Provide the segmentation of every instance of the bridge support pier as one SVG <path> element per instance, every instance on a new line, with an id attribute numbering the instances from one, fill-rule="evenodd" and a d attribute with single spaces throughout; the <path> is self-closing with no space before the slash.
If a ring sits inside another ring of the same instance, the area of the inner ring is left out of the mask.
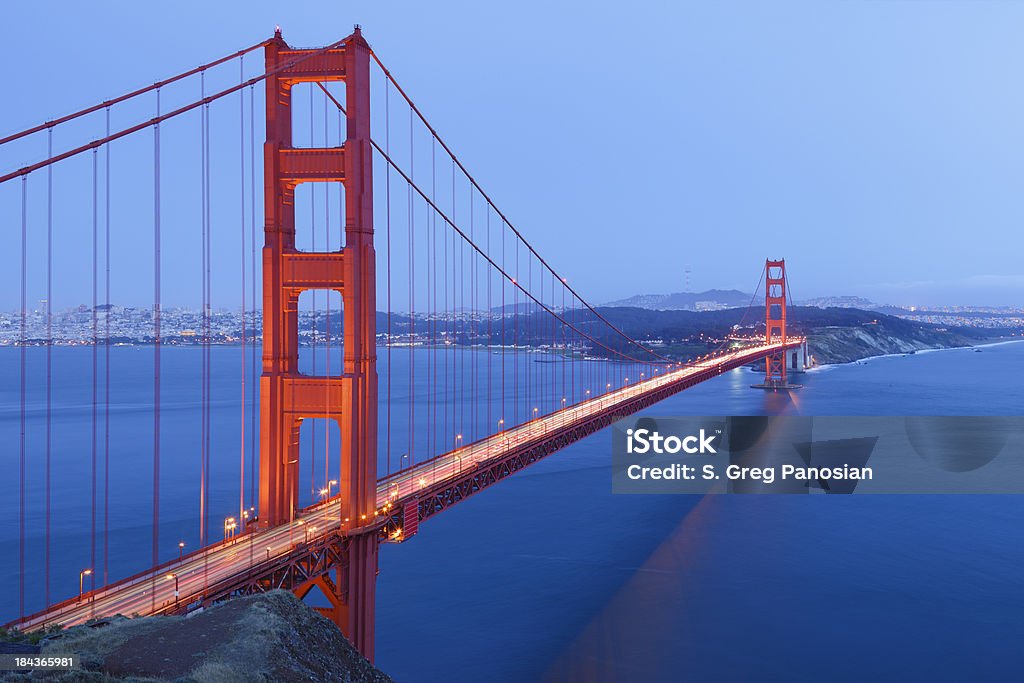
<path id="1" fill-rule="evenodd" d="M 341 435 L 338 487 L 341 528 L 347 535 L 345 552 L 338 553 L 339 563 L 315 582 L 332 603 L 330 616 L 363 655 L 373 660 L 375 585 L 378 541 L 372 529 L 376 514 L 377 410 L 375 255 L 373 237 L 372 153 L 370 138 L 370 50 L 358 27 L 340 46 L 325 50 L 290 48 L 278 32 L 266 47 L 266 142 L 264 148 L 265 198 L 265 243 L 263 254 L 263 371 L 261 379 L 259 489 L 259 525 L 270 528 L 293 520 L 299 508 L 299 428 L 304 418 L 323 418 L 337 420 Z M 300 292 L 317 289 L 338 291 L 343 300 L 342 373 L 328 376 L 305 376 L 298 369 L 298 305 Z M 299 148 L 292 146 L 291 88 L 298 83 L 320 83 L 328 81 L 345 82 L 346 139 L 341 147 Z M 344 244 L 340 251 L 313 253 L 296 250 L 295 188 L 301 182 L 341 182 L 344 186 Z"/>
<path id="2" fill-rule="evenodd" d="M 351 536 L 346 541 L 346 549 L 343 555 L 347 557 L 347 563 L 340 563 L 334 566 L 331 572 L 324 574 L 295 590 L 296 597 L 303 599 L 316 587 L 327 599 L 331 606 L 315 608 L 321 615 L 335 623 L 360 653 L 372 653 L 374 649 L 374 630 L 376 575 L 378 570 L 379 531 L 375 528 L 368 532 Z"/>
<path id="3" fill-rule="evenodd" d="M 334 621 L 358 650 L 372 660 L 374 643 L 375 599 L 379 544 L 376 531 L 355 536 L 350 541 L 347 567 L 337 567 L 337 586 L 344 586 L 345 596 L 342 609 L 336 611 Z"/>
<path id="4" fill-rule="evenodd" d="M 805 340 L 799 347 L 787 351 L 786 355 L 787 373 L 791 375 L 794 374 L 801 374 L 805 372 L 808 366 L 808 361 L 807 344 Z"/>

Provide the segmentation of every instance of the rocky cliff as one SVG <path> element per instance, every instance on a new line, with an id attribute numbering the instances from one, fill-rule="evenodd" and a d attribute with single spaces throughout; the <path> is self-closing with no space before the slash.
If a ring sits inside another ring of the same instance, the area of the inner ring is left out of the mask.
<path id="1" fill-rule="evenodd" d="M 883 320 L 876 324 L 816 327 L 807 331 L 809 353 L 814 362 L 818 365 L 850 362 L 868 357 L 891 354 L 910 353 L 925 349 L 952 348 L 972 345 L 979 340 L 927 326 L 900 325 L 898 329 L 891 329 Z"/>

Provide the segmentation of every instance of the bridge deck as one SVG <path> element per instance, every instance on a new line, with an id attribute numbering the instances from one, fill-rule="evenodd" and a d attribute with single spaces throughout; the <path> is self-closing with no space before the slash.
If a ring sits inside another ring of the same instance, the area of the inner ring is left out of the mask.
<path id="1" fill-rule="evenodd" d="M 473 474 L 554 436 L 576 430 L 578 435 L 548 447 L 538 458 L 643 406 L 637 400 L 651 395 L 656 400 L 760 358 L 780 348 L 780 344 L 750 347 L 666 372 L 538 418 L 391 475 L 378 483 L 377 503 L 382 515 L 378 520 L 348 520 L 337 497 L 301 511 L 293 522 L 268 529 L 255 529 L 236 538 L 213 545 L 84 595 L 56 604 L 43 611 L 5 625 L 26 631 L 57 623 L 67 626 L 114 614 L 143 615 L 184 611 L 188 605 L 230 594 L 235 583 L 245 580 L 252 584 L 253 577 L 278 572 L 290 558 L 352 533 L 361 526 L 381 526 L 387 518 L 401 524 L 400 511 L 406 506 L 456 489 L 460 482 L 470 482 L 454 498 L 454 503 L 482 487 L 480 481 L 472 482 Z M 446 506 L 429 502 L 429 508 L 420 508 L 419 518 L 424 518 Z M 785 348 L 797 347 L 803 340 L 791 340 Z M 592 429 L 582 432 L 577 428 L 589 423 Z M 175 575 L 179 594 L 175 596 Z M 506 468 L 507 475 L 517 468 Z"/>

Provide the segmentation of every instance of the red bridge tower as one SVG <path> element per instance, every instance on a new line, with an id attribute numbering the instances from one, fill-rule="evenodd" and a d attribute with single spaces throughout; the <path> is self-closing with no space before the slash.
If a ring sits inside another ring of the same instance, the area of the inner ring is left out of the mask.
<path id="1" fill-rule="evenodd" d="M 766 343 L 770 344 L 777 343 L 786 344 L 787 338 L 786 320 L 787 310 L 787 291 L 785 265 L 785 259 L 775 261 L 766 259 L 765 270 Z M 771 389 L 788 387 L 786 355 L 784 349 L 766 356 L 766 374 L 764 387 Z"/>
<path id="2" fill-rule="evenodd" d="M 352 521 L 343 524 L 346 563 L 333 568 L 334 580 L 324 577 L 316 581 L 333 605 L 327 613 L 364 655 L 372 659 L 375 591 L 378 545 L 374 524 L 376 484 L 377 386 L 375 331 L 376 310 L 370 130 L 370 50 L 358 27 L 339 47 L 327 51 L 291 49 L 277 33 L 266 49 L 266 141 L 264 151 L 265 199 L 265 246 L 263 250 L 263 345 L 260 417 L 259 524 L 268 527 L 292 521 L 298 506 L 299 436 L 303 418 L 326 418 L 338 421 L 341 436 L 340 483 L 341 516 Z M 311 377 L 298 372 L 298 304 L 300 292 L 318 289 L 339 291 L 343 302 L 343 374 Z M 293 84 L 344 80 L 346 89 L 347 138 L 342 146 L 318 149 L 292 147 L 291 93 Z M 298 251 L 295 246 L 295 187 L 302 182 L 343 182 L 344 188 L 345 243 L 340 251 L 314 253 Z M 287 68 L 290 63 L 307 53 L 315 53 Z"/>

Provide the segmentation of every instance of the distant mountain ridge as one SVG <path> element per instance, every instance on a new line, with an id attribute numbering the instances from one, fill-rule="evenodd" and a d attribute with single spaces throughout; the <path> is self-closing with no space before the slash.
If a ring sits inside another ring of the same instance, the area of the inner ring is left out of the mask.
<path id="1" fill-rule="evenodd" d="M 668 294 L 643 294 L 602 304 L 607 307 L 628 307 L 641 308 L 649 310 L 698 310 L 698 308 L 726 308 L 746 306 L 750 304 L 752 295 L 733 289 L 726 290 L 712 289 L 701 292 L 680 292 Z"/>

